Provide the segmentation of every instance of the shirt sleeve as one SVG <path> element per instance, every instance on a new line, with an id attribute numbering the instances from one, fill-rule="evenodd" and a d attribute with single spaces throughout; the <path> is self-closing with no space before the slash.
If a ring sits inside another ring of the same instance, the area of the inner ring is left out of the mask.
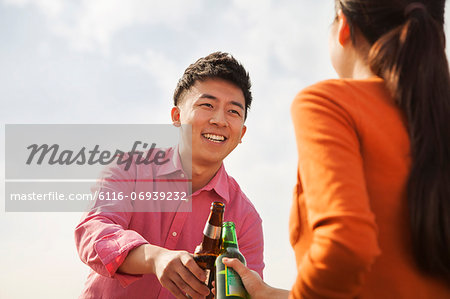
<path id="1" fill-rule="evenodd" d="M 363 163 L 355 120 L 345 107 L 317 89 L 309 89 L 300 93 L 293 102 L 291 110 L 297 143 L 299 173 L 304 195 L 295 200 L 304 200 L 309 228 L 312 232 L 312 242 L 306 253 L 298 264 L 297 278 L 290 294 L 290 298 L 355 298 L 362 287 L 364 274 L 369 270 L 376 257 L 380 252 L 377 239 L 377 229 L 373 213 L 371 211 L 364 176 Z M 355 107 L 356 103 L 350 103 L 350 107 Z M 333 92 L 333 97 L 339 94 Z"/>
<path id="2" fill-rule="evenodd" d="M 107 169 L 103 172 L 102 179 L 92 188 L 92 192 L 96 197 L 94 206 L 83 217 L 75 230 L 75 240 L 77 249 L 81 260 L 99 274 L 108 277 L 118 279 L 121 285 L 125 287 L 142 277 L 142 275 L 132 275 L 116 272 L 127 256 L 129 251 L 141 245 L 148 243 L 140 234 L 135 231 L 127 229 L 133 214 L 133 208 L 129 200 L 105 200 L 108 196 L 118 199 L 120 191 L 122 195 L 132 192 L 134 188 L 134 180 L 130 179 L 135 175 L 131 168 L 127 171 L 119 167 L 112 167 Z M 112 195 L 114 191 L 116 195 Z"/>
<path id="3" fill-rule="evenodd" d="M 264 243 L 263 238 L 262 221 L 255 209 L 253 212 L 247 214 L 243 223 L 241 229 L 238 233 L 238 240 L 239 250 L 244 256 L 246 260 L 248 268 L 249 268 L 255 271 L 263 278 L 264 261 L 263 260 Z"/>

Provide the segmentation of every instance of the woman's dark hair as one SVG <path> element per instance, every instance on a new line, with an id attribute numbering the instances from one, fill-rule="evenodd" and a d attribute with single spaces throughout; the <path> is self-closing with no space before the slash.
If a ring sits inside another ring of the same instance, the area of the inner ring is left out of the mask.
<path id="1" fill-rule="evenodd" d="M 415 260 L 422 272 L 450 281 L 450 79 L 448 63 L 445 52 L 444 17 L 445 0 L 422 1 L 386 0 L 336 0 L 336 8 L 341 9 L 349 24 L 353 42 L 355 30 L 359 30 L 371 46 L 368 56 L 368 62 L 373 72 L 384 79 L 394 98 L 406 117 L 410 139 L 412 164 L 407 186 L 407 194 L 412 241 L 412 249 Z"/>

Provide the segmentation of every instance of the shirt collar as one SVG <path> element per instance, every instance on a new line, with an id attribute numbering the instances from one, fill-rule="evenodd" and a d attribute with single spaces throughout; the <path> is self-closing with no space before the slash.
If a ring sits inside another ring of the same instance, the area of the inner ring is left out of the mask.
<path id="1" fill-rule="evenodd" d="M 213 189 L 218 195 L 224 199 L 227 204 L 230 200 L 229 191 L 228 175 L 225 170 L 225 169 L 223 162 L 221 166 L 213 178 L 204 187 L 199 190 L 198 190 L 192 195 L 196 195 L 203 191 L 210 191 Z"/>
<path id="2" fill-rule="evenodd" d="M 196 191 L 193 195 L 196 195 L 203 191 L 211 191 L 212 189 L 221 197 L 228 203 L 230 201 L 229 190 L 229 184 L 228 175 L 222 162 L 221 166 L 212 179 L 202 188 Z M 181 160 L 178 149 L 178 145 L 173 148 L 169 148 L 166 152 L 165 158 L 170 160 L 167 163 L 163 164 L 157 169 L 156 174 L 158 176 L 162 176 L 174 173 L 180 171 L 184 173 L 182 166 Z"/>
<path id="3" fill-rule="evenodd" d="M 170 160 L 166 163 L 162 164 L 161 166 L 157 168 L 156 172 L 156 176 L 162 176 L 166 175 L 180 171 L 184 174 L 181 161 L 178 150 L 178 144 L 177 146 L 173 148 L 169 148 L 166 152 L 166 154 L 165 159 L 169 159 Z"/>

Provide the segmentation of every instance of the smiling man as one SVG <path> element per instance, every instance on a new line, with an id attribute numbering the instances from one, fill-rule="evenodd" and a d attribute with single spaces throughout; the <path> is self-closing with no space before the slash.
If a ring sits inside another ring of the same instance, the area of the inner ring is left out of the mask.
<path id="1" fill-rule="evenodd" d="M 126 184 L 151 173 L 160 180 L 175 181 L 192 171 L 192 212 L 120 212 L 108 213 L 95 210 L 88 212 L 76 228 L 75 236 L 80 259 L 92 268 L 81 298 L 186 298 L 186 294 L 194 298 L 203 298 L 210 292 L 204 283 L 206 276 L 193 259 L 192 254 L 202 239 L 202 233 L 212 201 L 220 201 L 226 204 L 224 221 L 235 221 L 240 249 L 246 259 L 248 266 L 262 275 L 263 267 L 263 240 L 261 219 L 253 206 L 234 179 L 228 175 L 222 162 L 241 141 L 246 131 L 245 120 L 252 101 L 249 76 L 243 66 L 227 53 L 215 52 L 197 61 L 188 67 L 179 82 L 174 94 L 174 106 L 171 111 L 172 123 L 182 129 L 182 141 L 178 147 L 167 150 L 166 157 L 179 157 L 179 163 L 168 163 L 164 165 L 135 165 L 135 172 L 124 174 L 120 168 L 110 171 L 106 181 L 99 188 L 117 191 L 136 191 L 138 184 Z M 184 129 L 184 124 L 190 125 L 191 130 Z"/>
<path id="2" fill-rule="evenodd" d="M 244 123 L 247 111 L 251 101 L 251 94 L 247 91 L 248 100 L 245 99 L 243 90 L 234 83 L 219 77 L 206 77 L 206 79 L 198 79 L 189 85 L 181 80 L 175 94 L 175 106 L 172 110 L 172 119 L 175 125 L 188 124 L 192 125 L 192 151 L 186 148 L 187 152 L 192 152 L 193 167 L 192 171 L 193 179 L 193 192 L 206 184 L 220 168 L 225 157 L 241 142 L 246 130 Z M 188 80 L 194 80 L 190 76 Z M 181 153 L 185 150 L 181 147 Z"/>

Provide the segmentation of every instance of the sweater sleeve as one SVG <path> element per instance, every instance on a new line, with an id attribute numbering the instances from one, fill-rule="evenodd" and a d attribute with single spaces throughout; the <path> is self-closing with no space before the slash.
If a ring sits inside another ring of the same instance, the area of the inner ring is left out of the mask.
<path id="1" fill-rule="evenodd" d="M 108 277 L 117 279 L 124 288 L 131 283 L 142 277 L 142 275 L 132 275 L 119 273 L 117 270 L 127 256 L 129 251 L 141 245 L 148 243 L 142 236 L 135 231 L 128 228 L 133 212 L 133 208 L 129 200 L 105 200 L 109 197 L 119 197 L 119 195 L 129 194 L 133 189 L 134 183 L 132 171 L 125 171 L 118 167 L 111 167 L 104 171 L 102 178 L 92 189 L 92 192 L 97 195 L 94 205 L 90 211 L 85 214 L 75 230 L 75 240 L 78 252 L 81 260 L 99 274 Z"/>
<path id="2" fill-rule="evenodd" d="M 312 233 L 311 245 L 298 264 L 298 273 L 289 298 L 352 298 L 358 295 L 363 283 L 364 274 L 368 271 L 379 253 L 376 223 L 370 205 L 364 177 L 363 163 L 354 115 L 346 108 L 355 109 L 356 103 L 340 102 L 332 100 L 339 96 L 339 92 L 327 93 L 316 86 L 302 91 L 294 100 L 291 110 L 297 143 L 299 176 L 303 191 L 302 196 L 295 199 L 304 201 L 308 225 Z"/>

